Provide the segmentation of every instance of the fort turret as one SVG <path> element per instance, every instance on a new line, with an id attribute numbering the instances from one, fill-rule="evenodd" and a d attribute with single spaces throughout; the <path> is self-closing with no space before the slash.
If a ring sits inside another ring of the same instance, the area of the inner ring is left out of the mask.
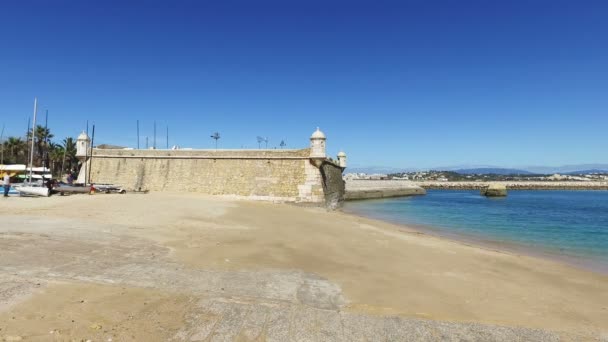
<path id="1" fill-rule="evenodd" d="M 337 156 L 339 166 L 343 168 L 346 168 L 347 164 L 346 159 L 347 161 L 347 157 L 345 152 L 341 151 L 340 151 Z"/>
<path id="2" fill-rule="evenodd" d="M 87 134 L 83 131 L 78 137 L 77 139 L 76 148 L 77 148 L 76 155 L 79 160 L 83 161 L 87 158 L 88 154 L 88 150 L 90 145 L 90 139 Z"/>
<path id="3" fill-rule="evenodd" d="M 311 158 L 326 158 L 326 136 L 317 126 L 317 130 L 312 134 L 310 138 Z"/>

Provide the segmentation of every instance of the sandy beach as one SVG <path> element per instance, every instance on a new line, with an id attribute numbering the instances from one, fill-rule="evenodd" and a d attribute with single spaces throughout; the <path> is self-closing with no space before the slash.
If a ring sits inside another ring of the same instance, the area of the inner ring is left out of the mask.
<path id="1" fill-rule="evenodd" d="M 307 340 L 383 340 L 581 340 L 608 339 L 608 276 L 549 260 L 453 241 L 383 222 L 313 207 L 233 200 L 192 194 L 153 193 L 145 195 L 80 195 L 45 198 L 10 198 L 1 200 L 0 233 L 0 338 L 7 340 L 108 341 Z"/>

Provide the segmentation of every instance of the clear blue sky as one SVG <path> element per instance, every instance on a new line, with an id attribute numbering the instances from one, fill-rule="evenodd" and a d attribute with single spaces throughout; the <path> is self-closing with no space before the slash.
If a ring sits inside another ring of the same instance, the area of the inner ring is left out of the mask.
<path id="1" fill-rule="evenodd" d="M 608 162 L 608 1 L 337 1 L 167 1 L 163 2 L 91 1 L 4 1 L 0 3 L 0 124 L 6 124 L 6 134 L 22 135 L 32 110 L 34 96 L 39 97 L 41 113 L 48 108 L 51 128 L 59 138 L 78 135 L 88 120 L 96 124 L 96 143 L 136 145 L 136 119 L 140 120 L 142 136 L 152 136 L 153 121 L 158 121 L 158 146 L 164 146 L 164 129 L 169 124 L 171 145 L 207 148 L 214 146 L 210 134 L 219 130 L 221 148 L 257 147 L 256 135 L 269 136 L 274 147 L 284 138 L 289 147 L 304 147 L 317 125 L 328 135 L 328 150 L 333 156 L 343 147 L 352 166 L 427 167 L 452 164 L 549 165 Z"/>

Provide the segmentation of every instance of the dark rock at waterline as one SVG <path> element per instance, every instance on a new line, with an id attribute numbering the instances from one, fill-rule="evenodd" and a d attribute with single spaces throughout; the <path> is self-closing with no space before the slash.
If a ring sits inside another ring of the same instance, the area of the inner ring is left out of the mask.
<path id="1" fill-rule="evenodd" d="M 507 190 L 505 185 L 501 184 L 491 184 L 486 188 L 481 190 L 481 195 L 488 197 L 503 197 L 507 196 Z"/>

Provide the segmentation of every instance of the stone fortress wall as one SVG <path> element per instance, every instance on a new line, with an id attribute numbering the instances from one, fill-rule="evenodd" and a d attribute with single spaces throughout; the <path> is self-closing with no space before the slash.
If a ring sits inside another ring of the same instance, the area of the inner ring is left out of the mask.
<path id="1" fill-rule="evenodd" d="M 346 157 L 342 152 L 337 162 L 325 156 L 325 135 L 317 129 L 311 138 L 311 148 L 295 150 L 189 150 L 182 149 L 172 150 L 102 149 L 94 148 L 88 152 L 92 157 L 86 158 L 88 137 L 81 134 L 78 141 L 79 156 L 83 161 L 87 158 L 86 167 L 82 167 L 78 182 L 85 182 L 85 170 L 90 173 L 90 183 L 107 183 L 116 184 L 128 190 L 173 191 L 184 191 L 215 195 L 223 195 L 251 199 L 311 203 L 324 203 L 329 207 L 335 208 L 340 205 L 344 197 L 344 183 L 342 173 L 346 165 Z"/>

